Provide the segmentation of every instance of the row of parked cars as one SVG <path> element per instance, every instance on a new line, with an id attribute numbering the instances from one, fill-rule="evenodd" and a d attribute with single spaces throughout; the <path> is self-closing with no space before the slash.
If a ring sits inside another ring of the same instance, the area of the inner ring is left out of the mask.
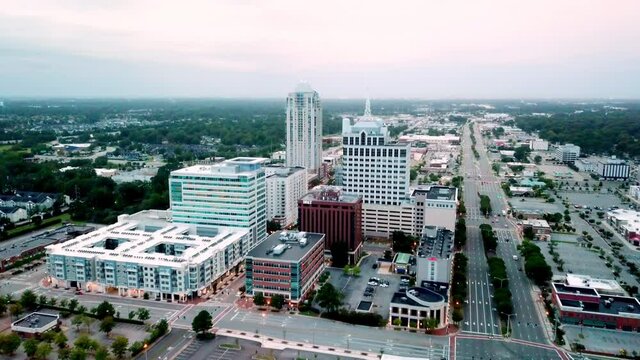
<path id="1" fill-rule="evenodd" d="M 374 286 L 387 287 L 389 286 L 389 282 L 385 280 L 382 280 L 376 277 L 371 277 L 373 278 L 370 278 L 367 284 L 370 286 Z"/>

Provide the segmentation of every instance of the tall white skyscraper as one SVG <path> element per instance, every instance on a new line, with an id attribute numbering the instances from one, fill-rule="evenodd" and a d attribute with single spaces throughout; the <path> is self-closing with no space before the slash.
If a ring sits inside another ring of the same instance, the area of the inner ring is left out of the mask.
<path id="1" fill-rule="evenodd" d="M 287 129 L 286 156 L 286 165 L 289 167 L 302 167 L 306 168 L 308 172 L 318 173 L 322 160 L 322 111 L 319 94 L 306 83 L 300 83 L 287 97 L 286 123 Z"/>
<path id="2" fill-rule="evenodd" d="M 392 142 L 387 129 L 381 120 L 375 119 L 371 116 L 369 102 L 367 101 L 365 115 L 353 125 L 350 119 L 344 119 L 342 131 L 343 141 L 343 176 L 342 183 L 346 192 L 363 195 L 364 204 L 391 205 L 398 205 L 408 196 L 410 177 L 409 165 L 410 157 L 410 144 L 403 145 Z"/>

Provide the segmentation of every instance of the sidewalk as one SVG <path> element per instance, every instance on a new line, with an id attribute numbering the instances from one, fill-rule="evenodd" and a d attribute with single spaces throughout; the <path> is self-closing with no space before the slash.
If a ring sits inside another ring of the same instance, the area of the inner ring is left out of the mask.
<path id="1" fill-rule="evenodd" d="M 301 350 L 338 356 L 344 356 L 361 359 L 369 360 L 380 359 L 381 355 L 376 353 L 364 351 L 346 349 L 337 347 L 331 347 L 319 345 L 314 345 L 302 342 L 290 342 L 286 340 L 279 339 L 268 337 L 250 332 L 239 331 L 221 328 L 215 333 L 219 335 L 260 342 L 263 347 L 278 350 L 290 349 Z"/>

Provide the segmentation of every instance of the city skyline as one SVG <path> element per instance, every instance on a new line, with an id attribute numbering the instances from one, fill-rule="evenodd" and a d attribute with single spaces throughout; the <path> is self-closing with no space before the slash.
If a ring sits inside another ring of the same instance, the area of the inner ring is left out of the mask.
<path id="1" fill-rule="evenodd" d="M 640 4 L 629 1 L 617 2 L 615 7 L 604 1 L 595 1 L 586 6 L 578 1 L 519 3 L 501 1 L 440 3 L 436 2 L 408 2 L 392 7 L 383 2 L 324 3 L 315 5 L 312 17 L 298 5 L 285 1 L 264 5 L 254 1 L 177 4 L 158 4 L 142 1 L 89 4 L 73 1 L 42 2 L 38 4 L 9 1 L 0 8 L 0 30 L 4 35 L 0 42 L 0 97 L 223 97 L 280 98 L 301 80 L 308 81 L 327 99 L 360 97 L 364 94 L 378 98 L 471 99 L 528 98 L 640 98 L 640 52 L 630 44 L 637 43 L 640 31 L 632 15 L 640 12 Z"/>

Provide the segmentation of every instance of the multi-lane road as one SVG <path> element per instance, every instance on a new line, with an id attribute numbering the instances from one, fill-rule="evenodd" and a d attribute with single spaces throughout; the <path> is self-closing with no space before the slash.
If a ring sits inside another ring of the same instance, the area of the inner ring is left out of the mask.
<path id="1" fill-rule="evenodd" d="M 476 141 L 476 149 L 481 157 L 475 160 L 469 128 L 465 126 L 462 140 L 463 156 L 460 176 L 464 176 L 463 195 L 466 208 L 467 241 L 465 252 L 469 259 L 468 284 L 468 299 L 464 309 L 464 322 L 462 326 L 462 334 L 457 340 L 465 339 L 463 344 L 473 342 L 480 352 L 485 351 L 488 355 L 494 350 L 488 350 L 496 346 L 502 349 L 514 347 L 497 340 L 502 332 L 500 321 L 493 298 L 493 289 L 488 273 L 488 269 L 480 233 L 479 225 L 486 223 L 492 225 L 498 239 L 497 256 L 505 260 L 507 270 L 509 287 L 513 295 L 513 314 L 510 318 L 511 338 L 519 343 L 533 345 L 526 347 L 526 358 L 552 359 L 566 356 L 559 351 L 555 351 L 549 341 L 551 334 L 550 328 L 544 320 L 543 307 L 534 287 L 523 271 L 524 264 L 516 248 L 520 241 L 513 220 L 508 216 L 503 216 L 503 210 L 508 211 L 508 205 L 499 181 L 493 173 L 480 133 L 474 123 L 474 130 Z M 478 193 L 489 196 L 494 216 L 484 217 L 480 211 L 480 202 Z M 485 340 L 470 338 L 470 336 L 486 336 Z M 518 255 L 518 260 L 514 260 L 514 255 Z M 493 338 L 497 341 L 485 341 Z"/>

